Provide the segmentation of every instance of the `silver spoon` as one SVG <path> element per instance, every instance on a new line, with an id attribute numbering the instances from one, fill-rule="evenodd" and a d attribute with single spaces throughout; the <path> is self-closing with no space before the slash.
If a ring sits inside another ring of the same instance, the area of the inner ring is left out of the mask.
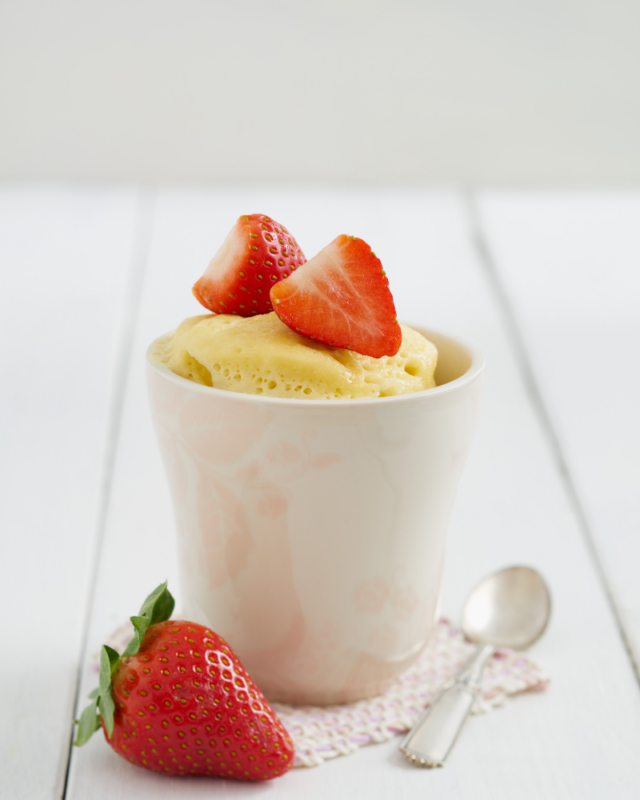
<path id="1" fill-rule="evenodd" d="M 399 750 L 415 765 L 425 767 L 443 766 L 474 704 L 485 665 L 497 647 L 508 647 L 518 650 L 527 648 L 540 638 L 547 625 L 551 610 L 550 593 L 542 576 L 534 568 L 515 566 L 497 572 L 487 577 L 476 586 L 466 600 L 463 613 L 462 630 L 469 640 L 478 644 L 475 653 L 452 680 L 448 681 L 402 742 Z"/>

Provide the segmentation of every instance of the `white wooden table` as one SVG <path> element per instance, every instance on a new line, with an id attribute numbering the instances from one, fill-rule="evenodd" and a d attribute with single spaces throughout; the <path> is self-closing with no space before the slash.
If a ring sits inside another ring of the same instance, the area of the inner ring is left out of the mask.
<path id="1" fill-rule="evenodd" d="M 0 671 L 0 795 L 12 800 L 200 797 L 355 798 L 559 798 L 638 798 L 640 789 L 640 345 L 640 193 L 492 192 L 217 188 L 174 189 L 4 185 L 0 189 L 0 332 L 2 345 L 0 588 L 3 604 Z M 309 257 L 340 232 L 356 233 L 371 243 L 386 265 L 400 317 L 474 340 L 487 356 L 486 390 L 478 433 L 461 486 L 450 533 L 444 612 L 457 622 L 465 593 L 483 574 L 512 563 L 532 564 L 545 574 L 553 591 L 554 615 L 550 629 L 531 654 L 553 677 L 548 692 L 514 699 L 503 709 L 470 720 L 445 770 L 421 771 L 406 764 L 392 741 L 261 786 L 206 780 L 165 778 L 128 766 L 96 736 L 83 750 L 71 749 L 72 718 L 96 680 L 87 662 L 107 634 L 138 607 L 142 597 L 165 576 L 177 587 L 172 518 L 166 486 L 146 407 L 143 362 L 145 347 L 155 336 L 200 310 L 189 290 L 239 213 L 264 211 L 287 224 Z"/>

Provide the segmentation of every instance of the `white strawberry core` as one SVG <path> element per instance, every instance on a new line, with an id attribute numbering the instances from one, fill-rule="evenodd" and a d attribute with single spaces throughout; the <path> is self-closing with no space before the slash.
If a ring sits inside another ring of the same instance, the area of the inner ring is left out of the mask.
<path id="1" fill-rule="evenodd" d="M 361 332 L 363 328 L 376 335 L 379 327 L 374 314 L 370 314 L 350 273 L 343 265 L 343 254 L 339 246 L 333 241 L 305 265 L 296 275 L 297 283 L 307 294 L 316 296 L 330 302 L 329 317 L 342 317 L 349 333 L 355 324 Z"/>

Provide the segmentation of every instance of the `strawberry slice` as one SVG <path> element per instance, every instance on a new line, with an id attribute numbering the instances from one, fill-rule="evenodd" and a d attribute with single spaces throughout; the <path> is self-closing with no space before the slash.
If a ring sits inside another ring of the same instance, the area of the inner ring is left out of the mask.
<path id="1" fill-rule="evenodd" d="M 376 358 L 395 355 L 401 346 L 402 336 L 387 278 L 381 263 L 366 242 L 359 238 L 341 235 L 297 271 L 271 289 L 271 298 L 276 315 L 290 328 L 306 336 L 336 347 L 345 348 Z"/>
<path id="2" fill-rule="evenodd" d="M 267 216 L 260 214 L 253 214 L 240 217 L 211 261 L 203 275 L 192 288 L 193 294 L 204 307 L 216 313 L 233 314 L 247 317 L 272 311 L 269 292 L 273 284 L 287 277 L 298 267 L 306 262 L 305 256 L 287 229 Z"/>

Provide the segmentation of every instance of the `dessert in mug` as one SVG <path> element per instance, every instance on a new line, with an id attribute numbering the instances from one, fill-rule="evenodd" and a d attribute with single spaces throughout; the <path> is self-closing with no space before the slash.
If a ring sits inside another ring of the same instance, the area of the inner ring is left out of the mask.
<path id="1" fill-rule="evenodd" d="M 181 581 L 181 606 L 186 616 L 226 639 L 267 699 L 296 704 L 343 704 L 379 694 L 417 658 L 436 626 L 447 528 L 458 481 L 473 432 L 481 382 L 482 358 L 474 349 L 444 335 L 428 335 L 399 324 L 385 269 L 369 245 L 357 237 L 341 235 L 308 261 L 287 229 L 264 215 L 241 216 L 192 292 L 209 313 L 185 320 L 174 333 L 163 335 L 149 347 L 147 365 L 151 410 L 169 482 L 176 522 Z"/>
<path id="2" fill-rule="evenodd" d="M 435 385 L 436 347 L 418 332 L 397 322 L 394 304 L 382 264 L 364 241 L 343 234 L 307 263 L 298 245 L 284 227 L 261 215 L 240 218 L 193 291 L 200 302 L 217 314 L 186 319 L 175 332 L 156 339 L 149 357 L 176 374 L 200 384 L 236 392 L 283 398 L 323 400 L 385 397 L 430 389 Z"/>

